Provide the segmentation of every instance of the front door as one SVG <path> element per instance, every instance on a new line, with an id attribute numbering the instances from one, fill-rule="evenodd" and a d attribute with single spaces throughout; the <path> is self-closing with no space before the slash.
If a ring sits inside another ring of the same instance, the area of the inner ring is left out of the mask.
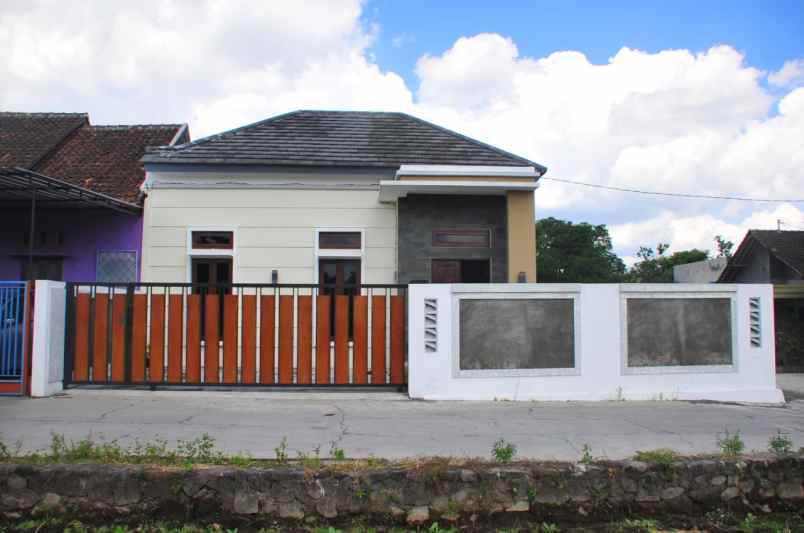
<path id="1" fill-rule="evenodd" d="M 431 263 L 431 283 L 490 283 L 490 264 L 489 260 L 473 260 L 433 259 Z"/>
<path id="2" fill-rule="evenodd" d="M 360 294 L 361 272 L 361 263 L 359 259 L 328 259 L 319 260 L 319 279 L 321 295 L 345 295 L 349 296 L 348 315 L 348 330 L 350 339 L 353 331 L 353 296 Z M 330 300 L 330 323 L 335 325 L 335 297 Z M 334 325 L 331 329 L 333 337 L 335 330 Z"/>

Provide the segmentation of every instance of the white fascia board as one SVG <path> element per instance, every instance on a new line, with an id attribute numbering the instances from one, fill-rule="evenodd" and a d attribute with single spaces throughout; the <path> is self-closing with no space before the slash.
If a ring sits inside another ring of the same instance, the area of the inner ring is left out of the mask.
<path id="1" fill-rule="evenodd" d="M 394 201 L 409 194 L 436 194 L 487 195 L 504 195 L 508 191 L 535 191 L 539 186 L 538 182 L 502 181 L 467 181 L 445 180 L 424 180 L 418 181 L 380 180 L 379 201 L 383 202 Z"/>
<path id="2" fill-rule="evenodd" d="M 538 178 L 540 175 L 534 167 L 504 166 L 460 165 L 434 165 L 412 164 L 402 164 L 396 174 L 397 179 L 403 176 L 497 176 Z"/>

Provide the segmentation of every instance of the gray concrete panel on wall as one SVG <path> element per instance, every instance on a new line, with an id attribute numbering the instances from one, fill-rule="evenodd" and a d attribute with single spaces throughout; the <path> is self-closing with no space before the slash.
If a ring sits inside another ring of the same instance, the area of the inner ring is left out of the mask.
<path id="1" fill-rule="evenodd" d="M 460 370 L 491 370 L 564 369 L 573 368 L 575 363 L 574 300 L 565 298 L 541 299 L 460 299 L 460 351 L 459 364 Z"/>
<path id="2" fill-rule="evenodd" d="M 626 303 L 627 325 L 627 354 L 629 367 L 721 365 L 732 365 L 732 339 L 731 298 L 627 298 Z"/>
<path id="3" fill-rule="evenodd" d="M 503 283 L 507 281 L 507 242 L 506 219 L 506 198 L 502 196 L 411 195 L 398 201 L 398 223 L 399 283 L 406 283 L 416 280 L 431 280 L 430 263 L 432 259 L 487 259 L 491 261 L 491 282 Z M 491 248 L 478 248 L 460 247 L 452 248 L 432 247 L 432 231 L 436 229 L 475 228 L 479 227 L 490 228 L 492 232 Z"/>

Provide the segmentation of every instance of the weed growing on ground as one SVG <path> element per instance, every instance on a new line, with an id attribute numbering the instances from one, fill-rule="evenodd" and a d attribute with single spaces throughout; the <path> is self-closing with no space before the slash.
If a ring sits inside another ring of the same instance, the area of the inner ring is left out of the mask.
<path id="1" fill-rule="evenodd" d="M 426 532 L 433 533 L 457 533 L 458 530 L 453 526 L 447 528 L 443 528 L 438 522 L 433 522 Z"/>
<path id="2" fill-rule="evenodd" d="M 740 431 L 738 430 L 731 434 L 728 429 L 725 428 L 723 437 L 718 437 L 717 444 L 720 449 L 722 454 L 732 457 L 740 455 L 745 450 L 745 445 L 740 436 Z"/>
<path id="3" fill-rule="evenodd" d="M 650 533 L 661 529 L 661 526 L 657 520 L 645 518 L 626 518 L 611 525 L 610 529 L 617 533 Z"/>
<path id="4" fill-rule="evenodd" d="M 221 461 L 223 454 L 215 449 L 215 439 L 205 432 L 201 437 L 188 441 L 178 440 L 177 453 L 188 463 L 214 463 Z"/>
<path id="5" fill-rule="evenodd" d="M 282 440 L 278 446 L 274 448 L 276 458 L 277 462 L 282 464 L 286 463 L 288 459 L 287 450 L 288 444 L 287 437 L 283 436 Z"/>
<path id="6" fill-rule="evenodd" d="M 638 461 L 650 463 L 659 466 L 666 477 L 670 477 L 673 475 L 675 462 L 679 459 L 679 455 L 673 450 L 665 448 L 645 451 L 638 451 L 633 458 Z"/>
<path id="7" fill-rule="evenodd" d="M 318 469 L 321 467 L 320 450 L 320 445 L 314 448 L 310 454 L 297 450 L 297 454 L 299 462 L 306 468 L 313 469 Z"/>
<path id="8" fill-rule="evenodd" d="M 587 443 L 585 443 L 582 448 L 582 456 L 580 460 L 581 464 L 591 464 L 594 460 L 591 452 L 592 450 L 591 446 Z"/>
<path id="9" fill-rule="evenodd" d="M 560 528 L 557 524 L 548 522 L 543 522 L 539 528 L 539 533 L 560 533 Z"/>
<path id="10" fill-rule="evenodd" d="M 789 435 L 780 431 L 782 430 L 777 430 L 777 433 L 769 439 L 768 450 L 780 456 L 790 454 L 793 448 L 793 442 Z"/>
<path id="11" fill-rule="evenodd" d="M 329 455 L 331 459 L 336 460 L 345 460 L 346 457 L 343 449 L 337 446 L 334 440 L 331 444 Z"/>
<path id="12" fill-rule="evenodd" d="M 679 459 L 679 455 L 675 451 L 666 448 L 654 449 L 656 450 L 638 451 L 633 458 L 638 461 L 658 464 L 664 466 L 669 466 Z"/>
<path id="13" fill-rule="evenodd" d="M 512 443 L 508 442 L 501 438 L 494 443 L 492 450 L 492 456 L 497 462 L 504 463 L 510 462 L 515 456 L 517 452 L 517 447 Z"/>

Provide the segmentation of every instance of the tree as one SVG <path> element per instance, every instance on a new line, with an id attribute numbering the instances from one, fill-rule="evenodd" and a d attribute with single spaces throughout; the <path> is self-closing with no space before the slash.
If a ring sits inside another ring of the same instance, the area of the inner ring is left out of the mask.
<path id="1" fill-rule="evenodd" d="M 668 256 L 664 255 L 670 246 L 665 243 L 659 243 L 655 250 L 649 247 L 640 247 L 637 256 L 641 259 L 628 270 L 625 281 L 636 283 L 658 283 L 673 282 L 673 267 L 679 265 L 708 259 L 708 251 L 694 249 L 675 252 Z"/>
<path id="2" fill-rule="evenodd" d="M 536 229 L 537 233 L 538 278 L 539 282 L 560 282 L 585 283 L 620 282 L 625 272 L 625 266 L 621 259 L 612 251 L 612 243 L 606 226 L 583 223 L 574 224 L 570 222 L 551 217 L 537 221 Z"/>
<path id="3" fill-rule="evenodd" d="M 730 259 L 732 255 L 732 250 L 735 244 L 731 241 L 726 240 L 720 235 L 716 235 L 715 240 L 718 252 L 718 257 L 725 257 Z"/>

